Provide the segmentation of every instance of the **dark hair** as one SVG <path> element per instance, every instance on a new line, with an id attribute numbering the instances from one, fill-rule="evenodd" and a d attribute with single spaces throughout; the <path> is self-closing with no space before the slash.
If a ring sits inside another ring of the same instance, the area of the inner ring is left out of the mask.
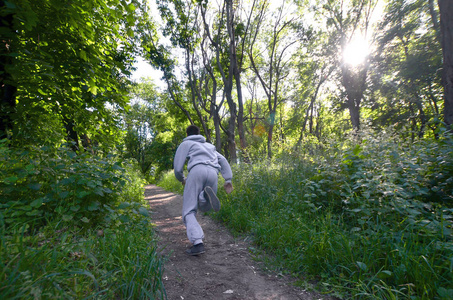
<path id="1" fill-rule="evenodd" d="M 200 134 L 200 130 L 197 126 L 193 125 L 189 125 L 191 126 L 188 126 L 186 130 L 187 136 L 195 135 L 199 135 Z"/>

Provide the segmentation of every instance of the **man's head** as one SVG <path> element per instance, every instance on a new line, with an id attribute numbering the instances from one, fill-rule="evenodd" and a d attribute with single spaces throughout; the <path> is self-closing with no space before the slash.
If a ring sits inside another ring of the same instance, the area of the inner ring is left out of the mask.
<path id="1" fill-rule="evenodd" d="M 187 127 L 186 132 L 187 136 L 195 135 L 199 135 L 200 134 L 200 130 L 197 126 L 193 125 L 191 125 Z"/>

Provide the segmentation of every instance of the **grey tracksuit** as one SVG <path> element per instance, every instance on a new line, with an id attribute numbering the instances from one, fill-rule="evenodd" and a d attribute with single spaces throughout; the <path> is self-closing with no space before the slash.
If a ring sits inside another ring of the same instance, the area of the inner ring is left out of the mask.
<path id="1" fill-rule="evenodd" d="M 185 178 L 183 172 L 185 162 L 188 158 L 188 163 L 187 168 L 189 172 L 185 185 L 183 196 L 183 202 L 182 217 L 187 230 L 187 236 L 191 243 L 195 245 L 201 243 L 204 237 L 203 231 L 196 219 L 196 214 L 198 209 L 204 212 L 211 209 L 210 204 L 205 200 L 203 191 L 206 186 L 210 186 L 216 194 L 217 190 L 218 173 L 219 171 L 226 182 L 231 182 L 232 178 L 232 172 L 229 164 L 225 157 L 216 151 L 214 145 L 207 143 L 205 138 L 201 135 L 192 135 L 185 138 L 178 148 L 175 155 L 174 162 L 174 172 L 177 179 L 182 182 Z"/>

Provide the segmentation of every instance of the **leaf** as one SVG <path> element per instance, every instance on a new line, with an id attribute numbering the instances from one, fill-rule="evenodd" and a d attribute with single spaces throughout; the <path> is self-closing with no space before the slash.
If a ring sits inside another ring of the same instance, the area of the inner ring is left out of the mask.
<path id="1" fill-rule="evenodd" d="M 63 185 L 67 185 L 74 182 L 76 180 L 72 177 L 68 177 L 70 178 L 65 178 L 60 181 L 61 184 Z"/>
<path id="2" fill-rule="evenodd" d="M 16 7 L 16 5 L 15 4 L 8 1 L 4 1 L 5 6 L 9 9 L 15 9 Z"/>
<path id="3" fill-rule="evenodd" d="M 29 205 L 24 205 L 20 207 L 22 210 L 28 211 L 32 211 L 34 209 Z"/>
<path id="4" fill-rule="evenodd" d="M 443 287 L 441 287 L 437 289 L 437 292 L 441 299 L 453 299 L 453 289 L 447 289 Z"/>
<path id="5" fill-rule="evenodd" d="M 71 211 L 76 212 L 79 210 L 80 210 L 80 205 L 74 205 L 76 206 L 72 206 L 70 209 Z"/>
<path id="6" fill-rule="evenodd" d="M 86 191 L 81 191 L 77 193 L 77 197 L 79 198 L 83 198 L 88 195 L 91 194 L 90 192 Z"/>
<path id="7" fill-rule="evenodd" d="M 140 214 L 146 217 L 149 217 L 149 213 L 147 209 L 144 207 L 140 207 L 138 211 L 139 211 Z"/>
<path id="8" fill-rule="evenodd" d="M 134 12 L 136 9 L 135 5 L 131 3 L 131 4 L 128 5 L 127 8 L 130 12 Z"/>
<path id="9" fill-rule="evenodd" d="M 365 263 L 361 262 L 356 262 L 357 265 L 361 270 L 366 272 L 367 270 L 367 265 Z"/>
<path id="10" fill-rule="evenodd" d="M 93 95 L 97 95 L 97 91 L 98 87 L 96 86 L 91 86 L 89 89 L 89 90 Z"/>
<path id="11" fill-rule="evenodd" d="M 73 219 L 73 215 L 63 215 L 63 221 L 69 221 Z"/>
<path id="12" fill-rule="evenodd" d="M 65 199 L 69 194 L 69 192 L 68 191 L 64 191 L 59 193 L 59 197 L 62 199 Z"/>
<path id="13" fill-rule="evenodd" d="M 95 202 L 91 203 L 88 207 L 88 210 L 91 211 L 98 210 L 99 208 L 99 202 Z"/>
<path id="14" fill-rule="evenodd" d="M 31 183 L 27 185 L 29 186 L 28 187 L 31 189 L 36 191 L 40 189 L 41 188 L 41 184 L 37 183 Z"/>
<path id="15" fill-rule="evenodd" d="M 123 209 L 129 207 L 130 205 L 131 204 L 127 202 L 123 202 L 119 204 L 117 208 L 119 209 Z"/>
<path id="16" fill-rule="evenodd" d="M 30 212 L 27 212 L 26 215 L 28 216 L 38 216 L 42 215 L 42 211 L 38 210 L 34 210 Z"/>
<path id="17" fill-rule="evenodd" d="M 98 189 L 97 187 L 94 191 L 94 193 L 102 197 L 104 196 L 104 194 L 103 189 L 98 187 Z"/>
<path id="18" fill-rule="evenodd" d="M 37 199 L 31 202 L 30 205 L 32 207 L 36 208 L 41 206 L 42 204 L 42 198 L 38 198 L 40 199 Z"/>
<path id="19" fill-rule="evenodd" d="M 384 279 L 388 278 L 392 276 L 392 272 L 388 270 L 384 270 L 380 272 L 379 271 L 378 278 L 383 279 Z"/>
<path id="20" fill-rule="evenodd" d="M 85 217 L 84 217 L 80 220 L 85 223 L 89 223 L 89 219 Z"/>
<path id="21" fill-rule="evenodd" d="M 5 182 L 10 184 L 15 183 L 18 179 L 18 177 L 16 176 L 12 176 L 4 179 Z"/>
<path id="22" fill-rule="evenodd" d="M 87 59 L 86 52 L 84 50 L 80 50 L 79 55 L 83 60 L 87 61 Z"/>
<path id="23" fill-rule="evenodd" d="M 362 150 L 362 149 L 360 145 L 356 145 L 353 150 L 353 154 L 356 156 L 358 156 L 358 155 Z"/>
<path id="24" fill-rule="evenodd" d="M 125 215 L 120 215 L 119 218 L 121 222 L 126 223 L 130 222 L 130 220 L 129 216 Z"/>
<path id="25" fill-rule="evenodd" d="M 74 274 L 83 275 L 87 276 L 93 280 L 96 290 L 98 287 L 98 283 L 94 275 L 90 272 L 86 270 L 81 270 L 83 269 L 75 271 L 70 271 L 69 274 Z"/>
<path id="26" fill-rule="evenodd" d="M 123 170 L 123 168 L 116 163 L 111 167 L 115 170 Z"/>

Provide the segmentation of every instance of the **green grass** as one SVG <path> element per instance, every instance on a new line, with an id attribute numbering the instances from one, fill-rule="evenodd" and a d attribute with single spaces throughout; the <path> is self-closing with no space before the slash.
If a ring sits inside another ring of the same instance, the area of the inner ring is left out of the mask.
<path id="1" fill-rule="evenodd" d="M 132 224 L 114 229 L 109 228 L 94 230 L 82 231 L 72 228 L 57 229 L 49 225 L 36 232 L 30 232 L 21 227 L 6 233 L 3 229 L 0 233 L 0 260 L 3 267 L 0 274 L 0 299 L 47 299 L 51 298 L 70 299 L 160 299 L 163 292 L 163 288 L 161 280 L 162 270 L 162 262 L 157 254 L 155 237 L 151 225 L 145 222 Z"/>

